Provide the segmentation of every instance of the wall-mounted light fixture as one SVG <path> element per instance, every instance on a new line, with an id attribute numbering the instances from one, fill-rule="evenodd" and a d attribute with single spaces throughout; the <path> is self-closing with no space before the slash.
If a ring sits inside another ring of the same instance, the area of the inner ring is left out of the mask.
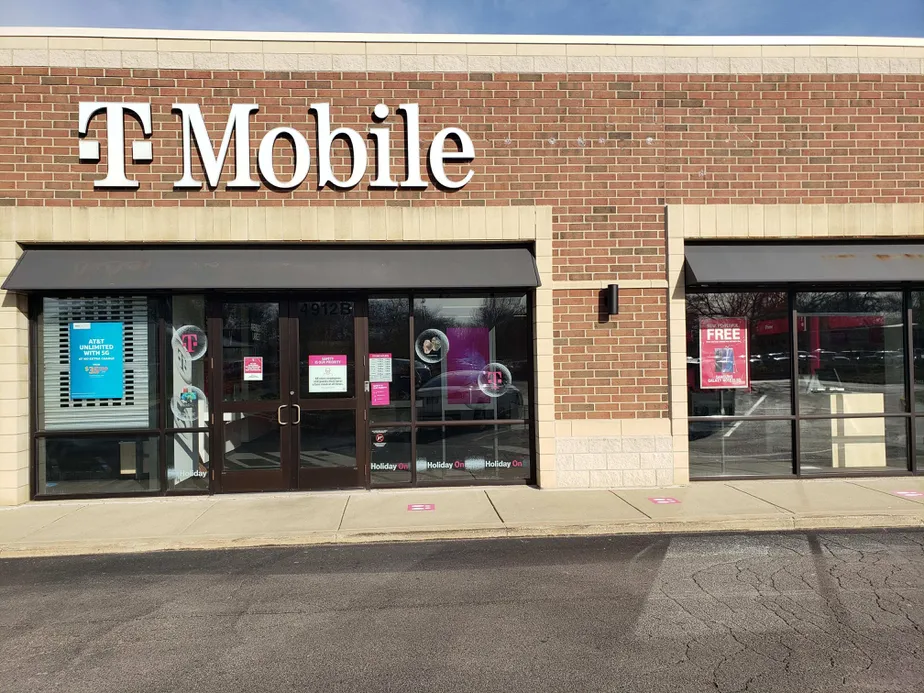
<path id="1" fill-rule="evenodd" d="M 618 298 L 619 297 L 618 290 L 618 285 L 614 284 L 611 284 L 607 286 L 605 294 L 606 300 L 606 304 L 608 315 L 618 315 L 619 311 Z"/>

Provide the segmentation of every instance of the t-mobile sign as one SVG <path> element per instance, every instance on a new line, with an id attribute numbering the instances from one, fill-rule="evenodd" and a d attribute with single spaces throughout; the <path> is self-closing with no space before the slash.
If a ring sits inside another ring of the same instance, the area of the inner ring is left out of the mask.
<path id="1" fill-rule="evenodd" d="M 699 332 L 700 350 L 700 388 L 705 389 L 733 388 L 742 389 L 749 389 L 748 330 L 748 322 L 746 318 L 705 318 L 700 320 Z"/>

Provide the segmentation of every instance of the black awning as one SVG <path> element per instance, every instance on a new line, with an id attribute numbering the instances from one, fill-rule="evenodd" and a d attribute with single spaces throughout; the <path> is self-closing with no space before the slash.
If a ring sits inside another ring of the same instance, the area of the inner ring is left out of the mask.
<path id="1" fill-rule="evenodd" d="M 54 291 L 233 290 L 349 289 L 494 289 L 539 287 L 539 278 L 534 258 L 529 250 L 521 247 L 475 248 L 417 247 L 413 248 L 325 247 L 294 246 L 286 248 L 209 248 L 199 247 L 147 248 L 40 248 L 26 249 L 1 288 L 17 292 Z"/>
<path id="2" fill-rule="evenodd" d="M 916 281 L 924 281 L 924 244 L 812 244 L 747 243 L 723 245 L 719 244 L 687 245 L 685 249 L 685 264 L 686 282 L 687 286 L 708 286 L 724 284 L 836 283 Z"/>

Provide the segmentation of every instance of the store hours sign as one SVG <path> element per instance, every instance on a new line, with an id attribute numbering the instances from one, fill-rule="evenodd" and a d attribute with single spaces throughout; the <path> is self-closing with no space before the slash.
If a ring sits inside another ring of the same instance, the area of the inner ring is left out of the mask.
<path id="1" fill-rule="evenodd" d="M 314 116 L 316 156 L 312 157 L 311 146 L 303 132 L 304 124 L 294 123 L 271 128 L 261 139 L 256 149 L 257 178 L 253 176 L 253 149 L 250 136 L 251 119 L 261 108 L 255 103 L 231 105 L 218 147 L 205 123 L 198 103 L 173 103 L 172 111 L 180 118 L 182 133 L 182 167 L 173 183 L 174 189 L 202 189 L 202 173 L 211 188 L 219 185 L 233 138 L 234 144 L 234 177 L 226 183 L 228 189 L 258 189 L 264 181 L 272 188 L 284 191 L 296 189 L 307 180 L 314 159 L 316 166 L 318 188 L 350 189 L 358 185 L 371 170 L 370 189 L 425 189 L 431 184 L 423 178 L 424 166 L 421 154 L 419 106 L 413 103 L 400 104 L 395 110 L 403 130 L 405 161 L 401 172 L 392 169 L 391 110 L 387 104 L 379 103 L 373 109 L 367 135 L 348 127 L 332 127 L 329 103 L 311 103 L 308 112 Z M 93 182 L 96 188 L 139 188 L 139 182 L 128 177 L 125 169 L 126 119 L 138 121 L 144 138 L 131 141 L 132 162 L 149 163 L 155 159 L 151 103 L 103 102 L 80 102 L 78 114 L 78 157 L 81 162 L 99 162 L 101 158 L 101 141 L 87 138 L 90 123 L 98 114 L 106 114 L 106 176 Z M 433 184 L 451 190 L 463 188 L 475 175 L 472 169 L 452 175 L 446 171 L 446 163 L 470 163 L 475 157 L 474 141 L 459 127 L 445 127 L 434 136 L 426 148 L 426 170 Z M 349 145 L 349 175 L 342 177 L 334 174 L 331 153 L 334 142 L 339 139 Z M 283 174 L 275 163 L 275 149 L 278 141 L 287 142 L 294 155 L 294 164 Z"/>
<path id="2" fill-rule="evenodd" d="M 70 382 L 70 400 L 94 399 L 122 399 L 124 395 L 124 324 L 120 322 L 74 322 L 69 324 Z"/>

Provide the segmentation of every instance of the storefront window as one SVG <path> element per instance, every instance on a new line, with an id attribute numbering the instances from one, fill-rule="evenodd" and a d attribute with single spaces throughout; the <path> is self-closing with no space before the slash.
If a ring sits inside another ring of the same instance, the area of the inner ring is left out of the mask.
<path id="1" fill-rule="evenodd" d="M 533 335 L 527 294 L 445 296 L 408 294 L 319 301 L 267 301 L 239 296 L 210 301 L 204 295 L 178 295 L 36 299 L 33 305 L 39 347 L 36 360 L 37 424 L 33 439 L 35 494 L 39 496 L 228 491 L 238 480 L 255 486 L 313 488 L 332 484 L 390 486 L 452 482 L 521 482 L 533 478 L 530 417 Z M 310 357 L 339 358 L 348 374 L 337 391 L 315 390 Z M 369 434 L 368 451 L 361 448 L 364 433 Z"/>
<path id="2" fill-rule="evenodd" d="M 906 412 L 904 373 L 905 369 L 904 325 L 901 292 L 801 292 L 796 294 L 798 334 L 799 415 L 876 414 Z"/>
<path id="3" fill-rule="evenodd" d="M 524 425 L 490 425 L 482 426 L 421 427 L 417 429 L 417 457 L 416 464 L 418 479 L 425 481 L 513 480 L 526 478 L 529 474 L 530 460 L 528 427 Z"/>
<path id="4" fill-rule="evenodd" d="M 411 466 L 412 462 L 411 427 L 405 427 L 371 428 L 371 440 L 370 473 L 372 486 L 383 486 L 409 483 L 412 479 Z"/>
<path id="5" fill-rule="evenodd" d="M 43 431 L 77 431 L 119 429 L 147 429 L 157 426 L 156 341 L 156 326 L 148 300 L 140 297 L 61 298 L 46 297 L 42 301 L 41 315 L 38 321 L 38 369 L 39 383 L 38 430 Z"/>
<path id="6" fill-rule="evenodd" d="M 466 297 L 422 297 L 414 300 L 414 346 L 417 358 L 426 366 L 421 385 L 416 390 L 417 421 L 468 421 L 522 419 L 528 418 L 528 383 L 532 345 L 525 295 L 515 296 Z"/>
<path id="7" fill-rule="evenodd" d="M 98 434 L 91 436 L 59 436 L 38 438 L 36 446 L 37 474 L 39 491 L 44 495 L 104 494 L 140 493 L 159 490 L 158 435 L 142 436 L 127 434 Z"/>
<path id="8" fill-rule="evenodd" d="M 410 301 L 405 297 L 387 297 L 383 298 L 370 298 L 368 311 L 370 398 L 369 420 L 373 423 L 411 421 L 411 397 L 412 383 L 419 389 L 429 377 L 429 365 L 418 358 L 409 359 L 410 343 L 409 337 Z"/>
<path id="9" fill-rule="evenodd" d="M 793 422 L 789 420 L 690 420 L 689 425 L 689 445 L 692 474 L 703 477 L 742 476 L 784 476 L 793 473 Z"/>
<path id="10" fill-rule="evenodd" d="M 39 347 L 36 368 L 38 398 L 36 439 L 34 443 L 36 495 L 111 494 L 209 490 L 209 458 L 208 345 L 204 296 L 180 295 L 163 299 L 137 296 L 71 298 L 45 297 L 40 300 L 37 330 Z"/>
<path id="11" fill-rule="evenodd" d="M 792 413 L 791 382 L 791 337 L 787 294 L 783 292 L 692 293 L 687 299 L 687 376 L 689 416 L 759 416 L 788 415 Z"/>
<path id="12" fill-rule="evenodd" d="M 821 291 L 693 293 L 687 295 L 689 426 L 691 476 L 695 478 L 733 476 L 841 473 L 908 470 L 909 415 L 904 294 L 900 291 Z M 917 363 L 919 350 L 924 353 L 924 331 L 918 326 L 923 293 L 910 292 L 913 321 L 911 332 Z M 924 402 L 920 386 L 924 381 L 915 368 L 915 401 Z M 798 349 L 792 355 L 793 329 Z"/>
<path id="13" fill-rule="evenodd" d="M 167 475 L 168 485 L 171 490 L 182 491 L 207 491 L 209 487 L 209 434 L 205 431 L 179 431 L 167 435 Z"/>
<path id="14" fill-rule="evenodd" d="M 787 292 L 714 292 L 710 293 L 691 293 L 687 298 L 687 376 L 690 447 L 690 471 L 692 477 L 783 475 L 792 473 L 792 390 L 791 332 Z M 767 417 L 788 417 L 782 420 L 765 420 Z"/>
<path id="15" fill-rule="evenodd" d="M 869 472 L 893 470 L 906 470 L 908 466 L 907 433 L 908 418 L 899 418 L 864 417 L 855 418 L 808 419 L 800 421 L 801 449 L 800 467 L 803 474 L 861 471 Z"/>
<path id="16" fill-rule="evenodd" d="M 36 467 L 36 492 L 41 495 L 140 493 L 161 490 L 159 437 L 149 430 L 158 428 L 157 329 L 154 303 L 143 297 L 43 297 L 37 322 L 37 437 L 34 444 Z"/>
<path id="17" fill-rule="evenodd" d="M 171 301 L 170 321 L 168 326 L 169 336 L 169 346 L 167 362 L 168 428 L 201 428 L 208 426 L 209 416 L 208 388 L 207 383 L 209 346 L 207 336 L 204 298 L 200 296 L 174 296 Z"/>
<path id="18" fill-rule="evenodd" d="M 924 412 L 924 291 L 911 291 L 910 296 L 911 318 L 912 323 L 910 328 L 913 350 L 913 364 L 915 397 L 914 398 L 914 411 L 920 413 Z"/>

